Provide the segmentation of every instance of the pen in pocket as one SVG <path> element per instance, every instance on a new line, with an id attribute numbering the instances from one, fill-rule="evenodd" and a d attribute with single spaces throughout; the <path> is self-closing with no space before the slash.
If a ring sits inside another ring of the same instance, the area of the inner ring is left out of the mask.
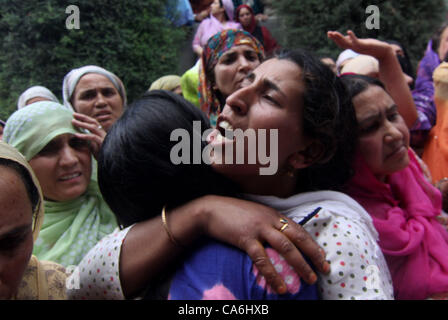
<path id="1" fill-rule="evenodd" d="M 322 208 L 320 207 L 318 207 L 309 214 L 299 222 L 299 225 L 303 226 L 305 224 L 319 212 Z"/>

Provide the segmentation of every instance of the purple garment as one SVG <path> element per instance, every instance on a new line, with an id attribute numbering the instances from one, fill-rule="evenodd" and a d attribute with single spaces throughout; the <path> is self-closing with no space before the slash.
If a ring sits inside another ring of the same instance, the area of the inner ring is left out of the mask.
<path id="1" fill-rule="evenodd" d="M 316 284 L 312 285 L 306 284 L 278 253 L 271 248 L 266 248 L 266 252 L 277 271 L 285 280 L 287 287 L 287 293 L 280 295 L 274 292 L 260 273 L 246 253 L 236 248 L 211 240 L 204 242 L 190 255 L 176 272 L 171 282 L 170 290 L 168 298 L 172 300 L 315 300 L 319 298 Z"/>
<path id="2" fill-rule="evenodd" d="M 426 49 L 425 54 L 419 64 L 417 72 L 417 76 L 414 90 L 411 92 L 417 109 L 418 116 L 417 120 L 411 129 L 411 145 L 417 147 L 423 147 L 427 136 L 432 127 L 435 125 L 436 119 L 436 108 L 434 102 L 434 87 L 432 75 L 434 71 L 440 63 L 440 61 L 437 53 L 432 50 L 432 40 L 430 40 Z"/>

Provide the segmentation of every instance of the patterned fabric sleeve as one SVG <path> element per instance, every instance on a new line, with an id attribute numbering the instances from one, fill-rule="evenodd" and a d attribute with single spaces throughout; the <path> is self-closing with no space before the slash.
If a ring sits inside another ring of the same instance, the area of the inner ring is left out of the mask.
<path id="1" fill-rule="evenodd" d="M 48 287 L 48 300 L 66 300 L 66 281 L 67 277 L 66 270 L 63 266 L 53 262 L 49 261 L 41 261 L 41 267 L 45 270 L 45 274 L 47 279 Z"/>
<path id="2" fill-rule="evenodd" d="M 82 300 L 91 299 L 101 299 L 114 300 L 125 299 L 121 286 L 119 275 L 119 259 L 121 251 L 121 246 L 124 239 L 132 226 L 122 230 L 117 229 L 111 234 L 100 240 L 95 247 L 90 250 L 77 267 L 67 268 L 71 274 L 67 281 L 67 293 L 68 299 L 78 299 Z"/>
<path id="3" fill-rule="evenodd" d="M 428 45 L 424 56 L 420 62 L 417 71 L 417 76 L 414 89 L 412 90 L 412 94 L 416 107 L 418 116 L 417 120 L 410 130 L 411 134 L 411 144 L 415 147 L 423 147 L 429 132 L 436 122 L 436 109 L 434 101 L 434 89 L 433 78 L 432 76 L 435 69 L 440 63 L 438 56 L 431 48 L 431 41 Z"/>
<path id="4" fill-rule="evenodd" d="M 306 229 L 326 252 L 326 257 L 332 267 L 329 275 L 320 274 L 318 282 L 319 292 L 323 300 L 359 300 L 394 299 L 392 281 L 386 262 L 376 242 L 367 227 L 360 222 L 333 214 L 327 210 L 321 210 L 318 215 L 305 225 Z"/>

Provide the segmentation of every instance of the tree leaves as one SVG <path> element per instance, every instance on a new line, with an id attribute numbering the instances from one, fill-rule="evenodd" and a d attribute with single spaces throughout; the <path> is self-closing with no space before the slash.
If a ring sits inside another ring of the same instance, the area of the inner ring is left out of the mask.
<path id="1" fill-rule="evenodd" d="M 1 53 L 0 58 L 0 118 L 5 120 L 16 108 L 17 99 L 22 92 L 32 85 L 42 85 L 48 87 L 57 97 L 62 98 L 62 79 L 71 69 L 90 64 L 96 64 L 109 70 L 121 78 L 126 86 L 129 102 L 143 93 L 155 79 L 166 74 L 175 74 L 178 69 L 180 45 L 185 41 L 185 31 L 180 28 L 173 28 L 165 18 L 165 1 L 155 0 L 137 0 L 133 1 L 111 0 L 98 0 L 94 1 L 82 0 L 68 2 L 60 0 L 0 0 L 1 11 L 0 20 Z M 67 29 L 65 23 L 68 16 L 65 11 L 69 4 L 78 6 L 80 13 L 80 29 Z"/>
<path id="2" fill-rule="evenodd" d="M 405 0 L 396 1 L 374 0 L 324 0 L 320 1 L 312 0 L 277 0 L 272 2 L 280 21 L 284 21 L 284 26 L 279 33 L 283 35 L 283 39 L 279 39 L 282 45 L 289 48 L 298 47 L 303 47 L 314 51 L 318 54 L 324 56 L 332 56 L 335 60 L 341 50 L 326 38 L 327 30 L 336 30 L 344 33 L 349 29 L 353 30 L 359 37 L 368 37 L 396 40 L 402 43 L 408 51 L 415 69 L 432 34 L 437 30 L 438 26 L 442 21 L 447 11 L 443 0 L 429 0 L 425 1 Z M 380 11 L 380 30 L 368 30 L 365 25 L 368 15 L 365 11 L 368 5 L 377 5 Z"/>

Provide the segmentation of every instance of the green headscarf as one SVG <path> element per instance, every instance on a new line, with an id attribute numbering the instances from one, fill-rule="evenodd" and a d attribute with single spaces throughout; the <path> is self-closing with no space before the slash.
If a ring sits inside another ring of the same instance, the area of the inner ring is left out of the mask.
<path id="1" fill-rule="evenodd" d="M 95 180 L 92 179 L 85 193 L 76 199 L 64 202 L 44 200 L 45 216 L 39 236 L 34 245 L 33 253 L 41 260 L 47 260 L 57 262 L 65 266 L 77 265 L 86 254 L 101 238 L 110 233 L 117 227 L 115 216 L 104 201 Z M 13 113 L 6 123 L 3 139 L 22 153 L 28 161 L 36 155 L 53 139 L 59 135 L 69 133 L 74 134 L 81 131 L 72 126 L 73 112 L 64 106 L 54 102 L 42 101 L 30 105 Z"/>
<path id="2" fill-rule="evenodd" d="M 183 96 L 184 98 L 192 103 L 198 107 L 200 107 L 198 91 L 199 81 L 199 69 L 200 59 L 192 68 L 191 68 L 184 73 L 181 77 L 181 85 Z"/>

